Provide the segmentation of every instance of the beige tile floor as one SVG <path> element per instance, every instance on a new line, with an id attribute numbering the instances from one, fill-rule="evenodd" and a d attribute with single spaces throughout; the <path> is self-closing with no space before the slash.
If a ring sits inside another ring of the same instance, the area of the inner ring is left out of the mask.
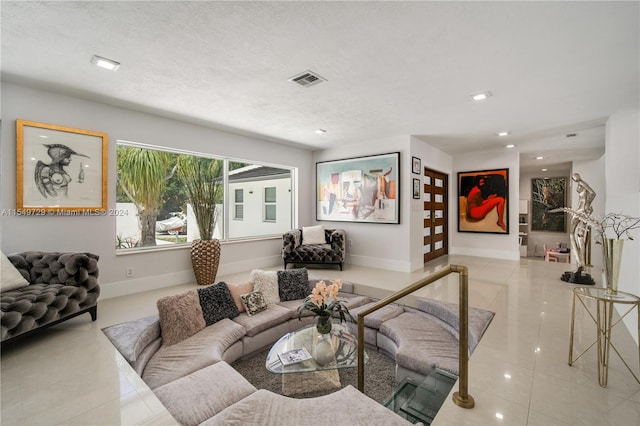
<path id="1" fill-rule="evenodd" d="M 475 399 L 475 409 L 461 409 L 448 399 L 435 420 L 434 425 L 640 425 L 640 387 L 613 353 L 609 371 L 609 386 L 605 389 L 598 386 L 595 347 L 571 367 L 567 365 L 572 286 L 558 279 L 568 265 L 527 259 L 509 261 L 463 256 L 448 256 L 428 264 L 422 271 L 403 273 L 346 265 L 344 271 L 325 269 L 310 269 L 310 274 L 330 278 L 338 277 L 360 284 L 358 290 L 374 296 L 384 296 L 387 290 L 397 290 L 449 264 L 466 265 L 469 269 L 469 305 L 497 312 L 496 316 L 470 360 L 470 377 L 469 392 Z M 93 322 L 85 315 L 63 323 L 43 333 L 3 349 L 0 360 L 1 410 L 0 425 L 171 425 L 176 423 L 147 387 L 122 359 L 100 331 L 103 327 L 156 313 L 155 301 L 162 296 L 196 286 L 184 285 L 124 297 L 100 300 L 98 321 Z M 455 302 L 458 297 L 457 275 L 451 275 L 420 291 L 419 295 Z M 633 368 L 638 368 L 638 347 L 626 329 L 619 327 L 614 332 L 615 345 Z M 578 309 L 575 347 L 585 347 L 595 339 L 595 327 L 586 313 Z M 248 279 L 248 272 L 219 278 L 233 283 Z"/>

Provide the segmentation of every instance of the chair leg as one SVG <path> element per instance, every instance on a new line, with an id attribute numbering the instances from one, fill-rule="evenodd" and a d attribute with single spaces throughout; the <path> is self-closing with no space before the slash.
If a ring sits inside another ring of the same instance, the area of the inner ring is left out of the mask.
<path id="1" fill-rule="evenodd" d="M 340 270 L 341 271 L 343 271 L 343 263 L 341 263 L 339 264 Z"/>

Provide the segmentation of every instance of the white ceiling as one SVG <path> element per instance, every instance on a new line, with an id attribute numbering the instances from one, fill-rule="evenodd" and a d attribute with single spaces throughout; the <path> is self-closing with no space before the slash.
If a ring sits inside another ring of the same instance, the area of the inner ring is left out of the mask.
<path id="1" fill-rule="evenodd" d="M 640 106 L 640 14 L 638 2 L 124 2 L 2 2 L 2 78 L 6 81 L 33 85 L 91 99 L 287 143 L 319 149 L 394 135 L 415 135 L 449 153 L 503 148 L 506 143 L 516 143 L 523 168 L 556 167 L 567 168 L 568 161 L 598 158 L 604 153 L 604 122 L 612 113 Z M 310 69 L 329 81 L 307 88 L 288 82 L 288 78 Z M 94 53 L 122 63 L 117 73 L 99 69 L 88 62 Z M 494 95 L 481 103 L 470 101 L 470 95 L 489 90 Z M 510 136 L 500 139 L 495 132 L 508 129 Z M 531 160 L 537 155 L 546 156 L 544 161 Z M 323 127 L 328 133 L 313 133 Z"/>

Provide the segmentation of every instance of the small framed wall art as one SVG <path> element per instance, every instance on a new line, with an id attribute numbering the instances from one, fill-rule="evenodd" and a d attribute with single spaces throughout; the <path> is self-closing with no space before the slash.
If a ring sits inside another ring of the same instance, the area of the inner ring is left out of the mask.
<path id="1" fill-rule="evenodd" d="M 413 181 L 413 199 L 419 199 L 420 197 L 421 192 L 420 189 L 420 179 L 416 178 L 414 178 Z"/>
<path id="2" fill-rule="evenodd" d="M 415 174 L 421 174 L 421 160 L 417 157 L 412 157 L 412 172 Z"/>
<path id="3" fill-rule="evenodd" d="M 16 209 L 20 214 L 33 215 L 57 214 L 64 215 L 100 214 L 107 210 L 107 156 L 108 139 L 106 133 L 72 128 L 24 120 L 16 120 Z"/>

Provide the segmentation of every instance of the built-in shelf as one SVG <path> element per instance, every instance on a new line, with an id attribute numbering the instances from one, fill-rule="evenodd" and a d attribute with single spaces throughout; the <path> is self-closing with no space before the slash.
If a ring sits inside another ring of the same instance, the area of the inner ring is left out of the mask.
<path id="1" fill-rule="evenodd" d="M 528 245 L 528 200 L 519 200 L 519 241 L 520 257 L 527 257 Z"/>

